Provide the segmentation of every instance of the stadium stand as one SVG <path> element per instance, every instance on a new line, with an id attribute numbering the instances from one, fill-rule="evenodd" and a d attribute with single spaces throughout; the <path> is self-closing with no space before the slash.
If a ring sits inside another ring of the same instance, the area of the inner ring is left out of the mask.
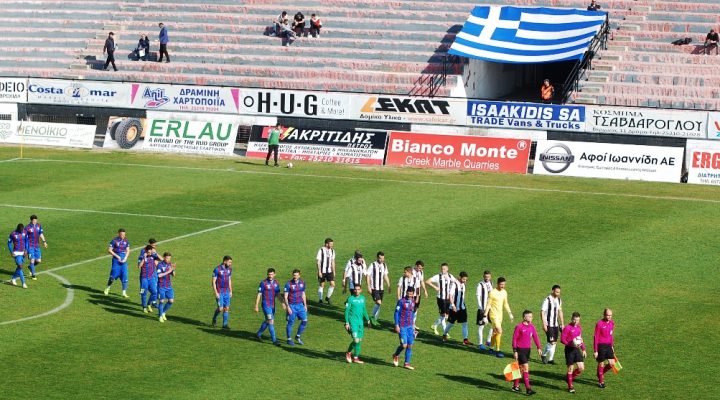
<path id="1" fill-rule="evenodd" d="M 426 95 L 449 95 L 462 73 L 462 64 L 446 58 L 446 51 L 476 2 L 471 0 L 442 1 L 376 0 L 301 0 L 288 7 L 287 2 L 275 0 L 158 0 L 92 1 L 70 0 L 5 0 L 0 14 L 0 75 L 53 77 L 298 89 Z M 699 55 L 704 36 L 711 27 L 717 28 L 720 3 L 713 0 L 652 1 L 648 0 L 612 0 L 599 2 L 609 12 L 612 31 L 608 49 L 597 55 L 592 68 L 572 98 L 578 103 L 683 108 L 719 109 L 720 57 Z M 282 47 L 279 38 L 266 36 L 272 20 L 284 8 L 292 15 L 297 11 L 318 13 L 324 21 L 324 35 L 319 38 L 303 37 L 290 47 Z M 153 61 L 157 53 L 157 24 L 161 20 L 169 26 L 171 63 L 131 62 L 127 57 L 134 48 L 141 33 L 150 35 Z M 479 3 L 585 8 L 589 0 L 486 0 Z M 121 71 L 117 73 L 102 71 L 104 38 L 113 30 L 120 48 L 116 54 Z M 689 46 L 674 46 L 670 42 L 686 36 L 694 40 Z M 445 77 L 446 85 L 436 84 Z"/>

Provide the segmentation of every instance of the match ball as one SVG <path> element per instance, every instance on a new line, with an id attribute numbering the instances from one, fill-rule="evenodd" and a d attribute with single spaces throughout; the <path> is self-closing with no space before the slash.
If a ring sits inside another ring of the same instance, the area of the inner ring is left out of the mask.
<path id="1" fill-rule="evenodd" d="M 573 339 L 573 343 L 575 347 L 580 347 L 582 345 L 583 341 L 583 339 L 579 336 Z"/>
<path id="2" fill-rule="evenodd" d="M 287 164 L 287 168 L 293 168 L 293 164 L 290 162 L 288 163 Z"/>

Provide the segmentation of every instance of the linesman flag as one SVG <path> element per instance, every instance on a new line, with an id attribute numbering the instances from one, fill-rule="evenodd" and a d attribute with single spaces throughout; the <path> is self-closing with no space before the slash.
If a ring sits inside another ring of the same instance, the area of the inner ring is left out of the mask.
<path id="1" fill-rule="evenodd" d="M 519 366 L 519 364 L 517 361 L 507 365 L 503 371 L 506 381 L 511 381 L 516 379 L 520 379 L 522 376 Z"/>
<path id="2" fill-rule="evenodd" d="M 545 63 L 581 59 L 589 47 L 591 41 L 598 33 L 607 16 L 606 12 L 571 9 L 532 7 L 495 6 L 477 6 L 473 10 L 449 50 L 449 54 L 499 63 L 519 63 L 526 64 Z"/>

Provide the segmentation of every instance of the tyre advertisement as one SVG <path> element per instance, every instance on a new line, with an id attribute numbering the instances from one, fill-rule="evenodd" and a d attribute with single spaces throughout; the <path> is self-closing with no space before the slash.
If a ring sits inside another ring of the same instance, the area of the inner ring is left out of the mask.
<path id="1" fill-rule="evenodd" d="M 240 118 L 235 116 L 179 113 L 147 112 L 147 118 L 121 117 L 109 117 L 108 127 L 102 148 L 130 150 L 208 155 L 233 155 L 238 127 L 240 123 Z"/>
<path id="2" fill-rule="evenodd" d="M 464 170 L 471 170 L 487 172 L 505 172 L 525 174 L 527 170 L 531 141 L 526 139 L 513 139 L 470 136 L 430 134 L 424 133 L 392 132 L 388 146 L 386 165 L 421 168 Z"/>
<path id="3" fill-rule="evenodd" d="M 562 141 L 547 140 L 537 142 L 535 161 L 533 173 L 543 175 L 557 175 L 581 177 L 618 179 L 664 182 L 680 182 L 683 157 L 683 147 L 669 147 L 617 144 Z"/>
<path id="4" fill-rule="evenodd" d="M 316 129 L 312 126 L 296 127 L 288 127 L 282 126 L 279 145 L 279 158 L 285 160 L 293 160 L 353 164 L 382 165 L 384 156 L 387 137 L 387 132 L 357 128 L 353 130 L 330 130 Z M 251 136 L 246 155 L 249 157 L 266 158 L 268 147 L 267 142 L 272 126 L 253 126 Z"/>

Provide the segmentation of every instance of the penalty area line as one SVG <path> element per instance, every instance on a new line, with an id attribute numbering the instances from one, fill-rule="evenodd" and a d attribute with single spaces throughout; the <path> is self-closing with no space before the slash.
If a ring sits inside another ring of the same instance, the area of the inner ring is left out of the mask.
<path id="1" fill-rule="evenodd" d="M 240 221 L 235 221 L 226 224 L 190 233 L 158 241 L 157 244 L 163 244 L 191 237 L 237 225 L 241 223 Z M 81 261 L 66 265 L 53 268 L 43 271 L 38 272 L 37 274 L 50 273 L 86 264 L 105 259 L 109 259 L 113 255 L 108 254 L 105 255 L 86 260 Z M 138 252 L 143 248 L 142 246 L 131 250 L 131 253 Z"/>
<path id="2" fill-rule="evenodd" d="M 83 209 L 58 208 L 54 207 L 34 206 L 25 205 L 0 204 L 0 207 L 27 209 L 32 209 L 52 211 L 59 211 L 83 213 L 89 213 L 124 216 L 144 217 L 153 218 L 170 219 L 183 220 L 207 222 L 238 223 L 240 221 L 236 221 L 213 219 L 208 219 L 191 217 L 173 216 L 148 214 L 123 212 L 107 211 Z"/>

